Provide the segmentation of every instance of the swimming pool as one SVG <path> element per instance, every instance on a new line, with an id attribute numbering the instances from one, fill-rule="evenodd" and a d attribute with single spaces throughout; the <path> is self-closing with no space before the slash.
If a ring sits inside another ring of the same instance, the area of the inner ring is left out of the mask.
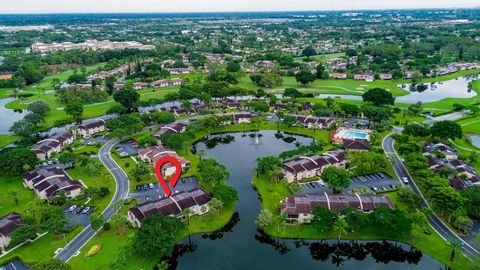
<path id="1" fill-rule="evenodd" d="M 365 139 L 367 138 L 367 134 L 365 133 L 359 132 L 348 130 L 346 131 L 345 131 L 341 137 L 347 139 Z"/>

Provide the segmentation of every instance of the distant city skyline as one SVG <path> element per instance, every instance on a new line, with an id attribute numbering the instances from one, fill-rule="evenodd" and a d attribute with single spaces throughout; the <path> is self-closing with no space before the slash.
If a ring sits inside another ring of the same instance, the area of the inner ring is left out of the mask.
<path id="1" fill-rule="evenodd" d="M 181 0 L 173 1 L 149 0 L 138 0 L 134 1 L 128 0 L 84 0 L 80 1 L 76 0 L 21 0 L 17 1 L 4 1 L 0 10 L 0 14 L 25 13 L 116 13 L 139 12 L 221 12 L 270 11 L 313 11 L 346 10 L 385 9 L 413 9 L 436 8 L 467 8 L 480 7 L 480 0 L 439 0 L 433 1 L 405 0 L 401 1 L 387 0 L 313 0 L 298 0 L 294 1 L 278 0 L 245 0 L 239 1 L 223 0 Z"/>

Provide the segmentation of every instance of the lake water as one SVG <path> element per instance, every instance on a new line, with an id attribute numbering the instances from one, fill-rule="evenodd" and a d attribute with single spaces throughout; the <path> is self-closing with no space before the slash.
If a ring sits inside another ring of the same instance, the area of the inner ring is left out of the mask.
<path id="1" fill-rule="evenodd" d="M 405 96 L 397 97 L 395 102 L 408 103 L 415 103 L 418 101 L 422 101 L 423 103 L 430 102 L 438 101 L 445 98 L 469 98 L 474 97 L 478 94 L 469 88 L 468 84 L 473 81 L 480 78 L 478 73 L 473 75 L 469 75 L 446 81 L 437 83 L 425 83 L 426 90 L 420 91 L 416 91 L 415 87 L 409 84 L 398 86 L 410 92 L 410 94 Z"/>
<path id="2" fill-rule="evenodd" d="M 404 103 L 415 103 L 421 100 L 423 103 L 439 101 L 445 98 L 470 98 L 474 97 L 478 94 L 469 88 L 468 84 L 471 82 L 480 78 L 480 74 L 474 74 L 438 83 L 426 83 L 425 85 L 426 89 L 422 91 L 417 91 L 411 84 L 399 85 L 399 87 L 410 92 L 408 95 L 396 97 L 395 102 Z M 327 97 L 353 100 L 362 100 L 362 97 L 358 95 L 347 95 L 325 94 L 319 94 L 314 97 L 321 98 L 329 98 Z"/>
<path id="3" fill-rule="evenodd" d="M 5 108 L 5 105 L 16 99 L 13 98 L 4 98 L 0 99 L 0 134 L 9 134 L 9 129 L 15 121 L 21 120 L 27 112 L 24 110 L 13 110 Z"/>
<path id="4" fill-rule="evenodd" d="M 475 147 L 480 148 L 480 135 L 479 135 L 469 134 L 471 135 L 467 135 L 470 140 L 470 141 Z"/>
<path id="5" fill-rule="evenodd" d="M 240 198 L 236 205 L 236 212 L 229 224 L 220 230 L 211 234 L 199 234 L 183 240 L 177 247 L 173 256 L 170 261 L 173 269 L 219 269 L 223 270 L 236 269 L 278 269 L 349 269 L 353 270 L 364 269 L 388 269 L 392 270 L 409 269 L 444 269 L 441 264 L 407 245 L 390 242 L 353 242 L 288 240 L 272 238 L 258 232 L 254 222 L 260 211 L 261 207 L 259 196 L 252 186 L 251 181 L 257 157 L 277 155 L 284 151 L 295 149 L 298 144 L 310 144 L 313 139 L 300 136 L 286 135 L 281 138 L 275 135 L 276 131 L 259 131 L 260 136 L 257 141 L 253 132 L 224 134 L 211 136 L 209 140 L 202 140 L 196 145 L 196 149 L 204 149 L 207 157 L 215 159 L 227 166 L 231 174 L 228 184 L 232 186 L 238 190 Z"/>

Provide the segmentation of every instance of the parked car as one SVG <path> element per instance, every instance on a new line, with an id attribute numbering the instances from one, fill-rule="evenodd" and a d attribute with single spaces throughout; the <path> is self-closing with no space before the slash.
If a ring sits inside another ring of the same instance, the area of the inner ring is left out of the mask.
<path id="1" fill-rule="evenodd" d="M 153 189 L 154 188 L 154 184 L 152 183 L 150 183 L 149 186 L 150 189 Z"/>
<path id="2" fill-rule="evenodd" d="M 73 212 L 77 207 L 77 205 L 73 205 L 69 207 L 68 210 L 69 212 Z"/>
<path id="3" fill-rule="evenodd" d="M 150 201 L 150 197 L 149 196 L 145 196 L 145 201 Z"/>
<path id="4" fill-rule="evenodd" d="M 406 185 L 407 183 L 408 185 L 409 181 L 407 177 L 403 177 L 402 180 Z"/>
<path id="5" fill-rule="evenodd" d="M 148 184 L 144 184 L 143 186 L 143 190 L 146 191 L 149 189 L 149 185 Z"/>
<path id="6" fill-rule="evenodd" d="M 83 211 L 85 207 L 84 206 L 80 206 L 78 207 L 77 208 L 76 213 L 79 214 Z"/>
<path id="7" fill-rule="evenodd" d="M 90 207 L 86 207 L 82 210 L 82 214 L 86 214 L 92 209 Z"/>

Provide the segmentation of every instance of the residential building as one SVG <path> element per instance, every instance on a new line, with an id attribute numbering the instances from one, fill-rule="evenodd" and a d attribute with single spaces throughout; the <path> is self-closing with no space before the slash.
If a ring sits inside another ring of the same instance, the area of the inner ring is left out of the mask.
<path id="1" fill-rule="evenodd" d="M 51 137 L 38 142 L 31 148 L 36 154 L 38 159 L 45 160 L 51 157 L 52 155 L 61 151 L 68 145 L 74 142 L 76 138 L 75 133 L 62 133 L 60 134 L 56 134 Z"/>
<path id="2" fill-rule="evenodd" d="M 298 116 L 291 115 L 294 116 L 301 125 L 306 128 L 327 129 L 333 124 L 334 120 L 335 119 L 324 117 L 309 116 L 297 115 Z"/>
<path id="3" fill-rule="evenodd" d="M 289 182 L 297 181 L 306 178 L 311 178 L 316 176 L 320 176 L 324 169 L 331 166 L 340 167 L 345 167 L 346 161 L 346 152 L 341 149 L 336 149 L 325 152 L 323 155 L 317 155 L 305 157 L 300 157 L 293 160 L 288 161 L 284 162 L 282 172 L 284 175 L 285 179 Z"/>
<path id="4" fill-rule="evenodd" d="M 183 169 L 188 169 L 190 166 L 190 162 L 186 159 L 180 156 L 174 151 L 168 149 L 161 145 L 153 146 L 139 150 L 139 155 L 141 160 L 148 163 L 154 167 L 157 161 L 163 157 L 171 156 L 177 159 L 180 163 Z M 175 165 L 168 163 L 162 167 L 164 176 L 169 176 L 175 174 Z"/>
<path id="5" fill-rule="evenodd" d="M 174 134 L 183 133 L 187 130 L 187 126 L 189 126 L 184 122 L 176 122 L 164 126 L 159 130 L 152 134 L 154 135 L 151 136 L 158 137 L 159 137 L 163 135 L 167 135 Z"/>
<path id="6" fill-rule="evenodd" d="M 144 45 L 140 43 L 135 41 L 113 42 L 106 40 L 102 41 L 92 40 L 86 40 L 85 42 L 81 43 L 64 42 L 60 43 L 45 44 L 39 42 L 32 44 L 31 48 L 33 52 L 46 53 L 50 53 L 62 51 L 77 50 L 91 50 L 95 51 L 100 50 L 118 50 L 127 49 L 150 50 L 154 50 L 156 46 L 152 45 Z"/>
<path id="7" fill-rule="evenodd" d="M 176 116 L 184 115 L 188 113 L 188 110 L 187 109 L 176 106 L 172 106 L 171 108 L 170 106 L 170 112 L 174 114 Z"/>
<path id="8" fill-rule="evenodd" d="M 389 73 L 383 73 L 379 75 L 379 78 L 382 80 L 391 80 L 393 79 L 393 75 Z"/>
<path id="9" fill-rule="evenodd" d="M 37 196 L 42 199 L 50 199 L 60 194 L 60 192 L 65 192 L 66 196 L 70 198 L 74 198 L 79 195 L 84 186 L 80 181 L 75 181 L 63 170 L 55 168 L 46 168 L 28 172 L 22 174 L 24 182 L 24 185 L 30 189 L 34 190 Z"/>
<path id="10" fill-rule="evenodd" d="M 106 127 L 105 123 L 106 123 L 104 119 L 99 119 L 95 121 L 88 123 L 84 123 L 78 126 L 77 130 L 77 134 L 84 137 L 88 137 L 97 133 L 105 131 Z"/>
<path id="11" fill-rule="evenodd" d="M 14 212 L 12 212 L 7 215 L 2 217 L 0 217 L 0 250 L 4 252 L 7 248 L 9 244 L 11 239 L 10 236 L 12 232 L 16 229 L 17 229 L 26 225 L 21 219 L 22 216 L 18 213 Z"/>
<path id="12" fill-rule="evenodd" d="M 350 151 L 369 151 L 371 147 L 371 143 L 368 140 L 364 139 L 343 139 L 343 145 L 345 150 Z"/>
<path id="13" fill-rule="evenodd" d="M 307 223 L 311 222 L 314 216 L 312 213 L 313 209 L 319 206 L 329 209 L 330 211 L 337 212 L 341 211 L 347 208 L 353 208 L 366 213 L 370 212 L 379 207 L 385 207 L 391 209 L 395 209 L 394 205 L 387 196 L 377 195 L 340 194 L 330 194 L 324 193 L 308 194 L 289 195 L 286 199 L 286 201 L 281 203 L 280 206 L 281 214 L 287 217 L 287 222 L 294 223 Z"/>
<path id="14" fill-rule="evenodd" d="M 232 120 L 234 124 L 250 123 L 253 116 L 251 113 L 247 112 L 243 112 L 239 113 L 233 113 L 232 116 L 233 120 Z"/>
<path id="15" fill-rule="evenodd" d="M 128 219 L 134 227 L 141 227 L 141 223 L 143 219 L 150 215 L 157 214 L 175 217 L 181 217 L 184 210 L 188 209 L 192 210 L 190 215 L 203 215 L 209 211 L 208 203 L 212 197 L 201 188 L 197 188 L 187 192 L 182 192 L 174 194 L 169 197 L 164 198 L 154 201 L 143 203 L 131 208 L 128 212 L 127 217 Z"/>
<path id="16" fill-rule="evenodd" d="M 354 76 L 354 80 L 362 80 L 367 82 L 371 82 L 374 81 L 374 76 L 370 74 L 355 74 Z"/>
<path id="17" fill-rule="evenodd" d="M 345 73 L 332 73 L 328 75 L 330 76 L 329 77 L 332 79 L 347 79 L 347 74 Z"/>
<path id="18" fill-rule="evenodd" d="M 428 142 L 424 143 L 422 151 L 423 151 L 424 155 L 437 155 L 444 156 L 445 159 L 450 160 L 458 159 L 458 152 L 452 147 L 443 143 L 435 143 Z"/>
<path id="19" fill-rule="evenodd" d="M 149 84 L 144 82 L 135 82 L 134 85 L 134 90 L 146 90 L 148 88 Z"/>

